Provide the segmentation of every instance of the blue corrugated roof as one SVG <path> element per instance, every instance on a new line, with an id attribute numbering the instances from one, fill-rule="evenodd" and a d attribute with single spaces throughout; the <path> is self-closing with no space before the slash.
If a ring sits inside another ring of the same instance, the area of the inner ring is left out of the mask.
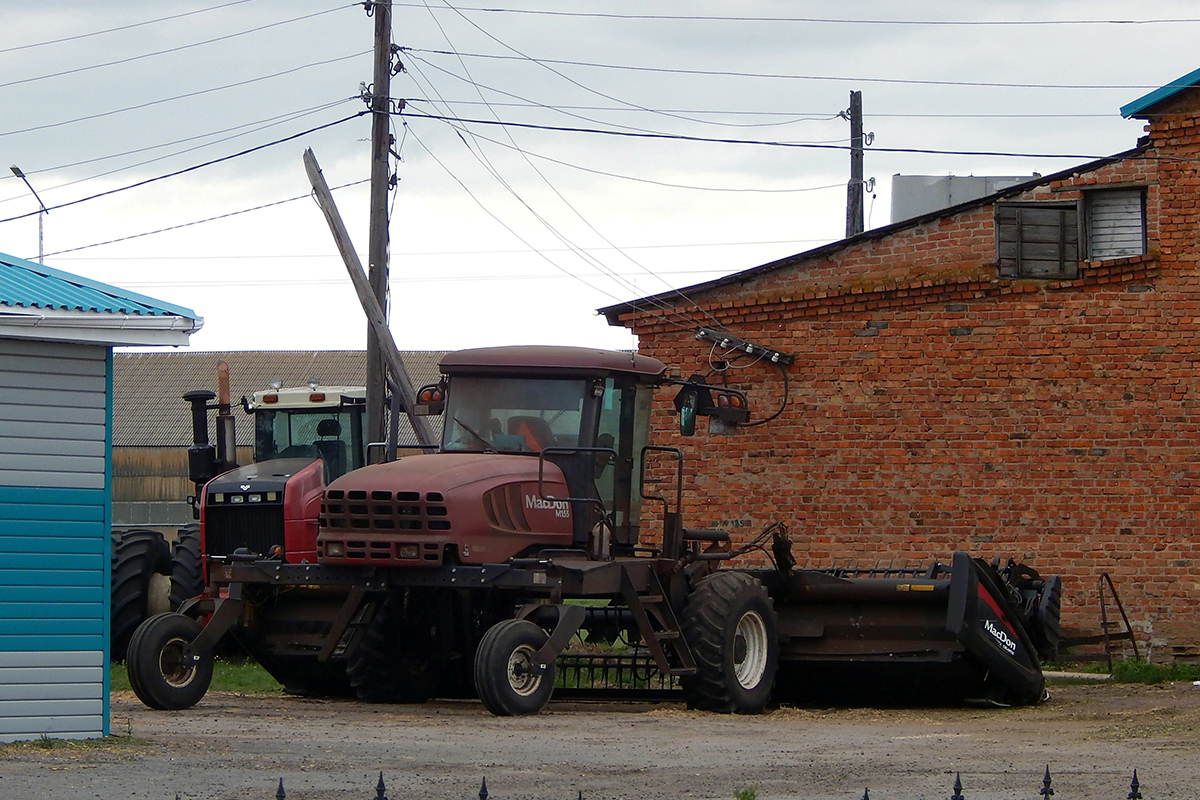
<path id="1" fill-rule="evenodd" d="M 64 272 L 33 262 L 0 253 L 0 306 L 154 316 L 179 316 L 195 320 L 199 319 L 196 313 L 189 309 L 169 304 L 106 284 Z"/>
<path id="2" fill-rule="evenodd" d="M 1157 89 L 1121 107 L 1120 112 L 1123 117 L 1128 118 L 1133 116 L 1185 89 L 1190 88 L 1200 82 L 1200 68 L 1168 84 Z"/>

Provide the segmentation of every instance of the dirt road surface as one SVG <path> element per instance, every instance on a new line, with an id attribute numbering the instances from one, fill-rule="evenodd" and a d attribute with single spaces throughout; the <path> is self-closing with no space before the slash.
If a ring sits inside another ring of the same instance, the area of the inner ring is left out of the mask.
<path id="1" fill-rule="evenodd" d="M 1182 683 L 1161 686 L 1077 685 L 1055 687 L 1050 702 L 1029 709 L 850 709 L 784 708 L 753 718 L 693 712 L 677 704 L 554 704 L 536 717 L 495 719 L 476 703 L 435 703 L 423 706 L 373 706 L 353 702 L 211 693 L 195 708 L 180 712 L 150 712 L 129 693 L 116 693 L 111 706 L 112 737 L 100 743 L 28 743 L 0 747 L 0 797 L 9 800 L 173 800 L 272 800 L 282 777 L 288 800 L 370 800 L 381 771 L 391 800 L 474 800 L 485 776 L 491 800 L 604 800 L 686 800 L 693 798 L 733 800 L 737 792 L 754 787 L 760 800 L 860 800 L 866 787 L 874 800 L 950 798 L 956 773 L 961 773 L 966 800 L 1037 799 L 1045 767 L 1049 766 L 1058 799 L 1125 799 L 1136 768 L 1145 800 L 1195 799 L 1200 785 L 1200 687 Z"/>

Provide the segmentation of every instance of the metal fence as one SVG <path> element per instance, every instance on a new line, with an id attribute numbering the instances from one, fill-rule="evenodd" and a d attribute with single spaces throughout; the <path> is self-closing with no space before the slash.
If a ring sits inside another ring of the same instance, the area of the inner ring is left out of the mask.
<path id="1" fill-rule="evenodd" d="M 1043 800 L 1050 800 L 1056 795 L 1051 774 L 1048 765 L 1036 794 Z M 960 774 L 956 773 L 949 800 L 968 800 L 969 795 L 965 791 Z M 1143 800 L 1137 773 L 1134 769 L 1125 800 Z M 388 800 L 382 771 L 374 788 L 375 796 L 368 799 L 364 793 L 363 800 Z M 280 778 L 275 796 L 276 800 L 286 800 L 287 796 L 282 777 Z M 482 781 L 478 794 L 479 800 L 489 800 L 486 776 Z M 747 796 L 746 792 L 730 792 L 730 798 L 741 798 Z M 870 800 L 870 790 L 868 786 L 863 792 L 862 800 Z M 1120 800 L 1119 795 L 1124 786 L 1114 794 L 1108 797 L 1112 800 Z M 1032 797 L 1034 787 L 1031 785 L 1029 795 L 1021 794 L 1020 797 Z M 584 794 L 580 789 L 577 800 L 584 800 Z M 753 789 L 749 796 L 757 797 L 757 791 Z M 1103 800 L 1100 798 L 1088 798 L 1088 800 Z M 178 793 L 175 800 L 180 800 Z"/>

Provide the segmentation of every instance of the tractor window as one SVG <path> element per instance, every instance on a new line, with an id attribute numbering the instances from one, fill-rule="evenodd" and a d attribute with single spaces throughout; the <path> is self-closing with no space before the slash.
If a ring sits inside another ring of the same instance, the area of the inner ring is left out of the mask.
<path id="1" fill-rule="evenodd" d="M 449 395 L 443 430 L 443 449 L 449 451 L 504 451 L 537 453 L 548 447 L 578 447 L 585 397 L 590 384 L 583 380 L 454 377 Z"/>
<path id="2" fill-rule="evenodd" d="M 321 458 L 326 462 L 329 481 L 364 464 L 363 456 L 360 411 L 328 409 L 318 410 L 258 409 L 256 415 L 255 460 L 259 462 L 276 458 Z"/>
<path id="3" fill-rule="evenodd" d="M 597 447 L 609 447 L 617 453 L 616 457 L 598 455 L 595 481 L 598 495 L 615 514 L 615 523 L 620 526 L 631 525 L 636 527 L 640 515 L 641 493 L 639 482 L 641 448 L 647 443 L 652 387 L 624 382 L 617 384 L 610 378 L 606 383 L 599 416 Z M 628 507 L 621 497 L 628 493 Z M 620 463 L 625 463 L 624 469 L 618 468 Z"/>

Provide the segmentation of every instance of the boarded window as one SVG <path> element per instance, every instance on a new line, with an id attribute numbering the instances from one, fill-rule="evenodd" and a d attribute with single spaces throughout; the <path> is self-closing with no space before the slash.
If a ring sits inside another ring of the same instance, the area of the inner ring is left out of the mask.
<path id="1" fill-rule="evenodd" d="M 1086 196 L 1088 258 L 1096 260 L 1140 255 L 1146 252 L 1145 217 L 1145 194 L 1141 188 L 1089 191 Z"/>
<path id="2" fill-rule="evenodd" d="M 996 208 L 996 238 L 998 273 L 1001 278 L 1073 279 L 1079 276 L 1079 222 L 1077 204 L 1072 203 L 1020 203 L 998 204 Z"/>

